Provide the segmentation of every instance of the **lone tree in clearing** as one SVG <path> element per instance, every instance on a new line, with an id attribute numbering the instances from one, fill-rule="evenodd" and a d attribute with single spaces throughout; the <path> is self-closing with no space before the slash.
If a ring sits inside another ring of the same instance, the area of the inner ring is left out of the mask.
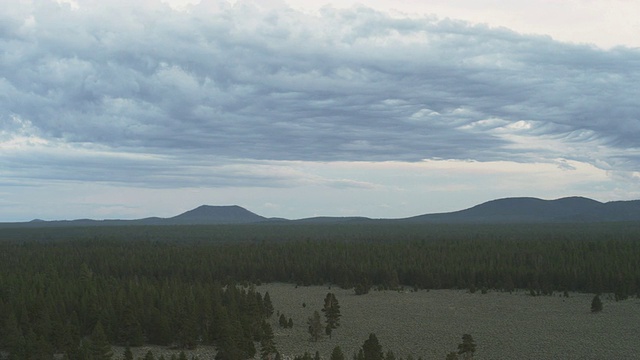
<path id="1" fill-rule="evenodd" d="M 364 343 L 362 347 L 364 358 L 364 360 L 384 360 L 383 352 L 382 348 L 375 334 L 371 333 L 368 338 Z"/>
<path id="2" fill-rule="evenodd" d="M 341 315 L 340 312 L 340 306 L 337 299 L 333 293 L 327 293 L 327 294 L 324 300 L 324 306 L 322 310 L 325 316 L 326 320 L 326 325 L 325 332 L 331 339 L 332 330 L 340 326 L 339 319 Z"/>
<path id="3" fill-rule="evenodd" d="M 591 303 L 591 312 L 595 313 L 600 312 L 603 310 L 603 306 L 602 302 L 599 297 L 599 295 L 595 295 Z"/>
<path id="4" fill-rule="evenodd" d="M 340 347 L 341 346 L 336 346 L 333 350 L 330 357 L 330 360 L 345 360 L 345 357 L 343 352 Z"/>
<path id="5" fill-rule="evenodd" d="M 319 312 L 318 311 L 314 311 L 313 316 L 309 318 L 307 322 L 308 324 L 308 331 L 311 336 L 312 341 L 318 341 L 321 335 L 322 331 L 322 325 Z"/>
<path id="6" fill-rule="evenodd" d="M 476 349 L 476 345 L 471 335 L 469 334 L 464 334 L 462 337 L 462 343 L 458 345 L 458 354 L 462 355 L 463 359 L 472 359 L 473 357 L 473 353 L 474 353 Z"/>
<path id="7" fill-rule="evenodd" d="M 288 324 L 286 318 L 284 314 L 280 314 L 279 319 L 279 326 L 283 328 L 287 328 L 288 326 Z"/>

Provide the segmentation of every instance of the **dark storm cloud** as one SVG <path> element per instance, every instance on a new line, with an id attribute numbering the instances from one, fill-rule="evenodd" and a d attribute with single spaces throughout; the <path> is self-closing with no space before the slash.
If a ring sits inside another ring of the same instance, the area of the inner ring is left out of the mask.
<path id="1" fill-rule="evenodd" d="M 577 159 L 617 170 L 640 170 L 640 50 L 619 47 L 607 51 L 584 45 L 559 43 L 547 37 L 527 35 L 450 20 L 395 18 L 363 7 L 346 10 L 324 9 L 319 15 L 309 15 L 285 8 L 264 8 L 244 2 L 232 6 L 207 2 L 186 12 L 175 11 L 165 5 L 146 2 L 144 6 L 81 1 L 79 9 L 44 1 L 32 4 L 20 3 L 0 16 L 0 141 L 18 136 L 38 138 L 75 147 L 95 146 L 109 153 L 155 154 L 153 162 L 141 157 L 130 168 L 108 155 L 95 166 L 103 170 L 118 165 L 123 178 L 179 163 L 227 159 L 332 161 L 418 161 L 424 159 L 449 159 L 543 161 L 560 158 Z M 574 150 L 530 148 L 516 144 L 516 138 L 555 140 Z M 47 162 L 58 169 L 50 176 L 59 178 L 76 165 L 74 156 L 57 165 L 60 155 Z M 604 147 L 600 152 L 576 154 L 584 142 Z M 33 159 L 25 160 L 33 167 L 41 165 Z"/>

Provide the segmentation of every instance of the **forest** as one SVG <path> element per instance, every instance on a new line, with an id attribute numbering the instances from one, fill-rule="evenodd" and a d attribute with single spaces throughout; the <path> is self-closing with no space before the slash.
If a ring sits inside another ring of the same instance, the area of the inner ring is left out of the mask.
<path id="1" fill-rule="evenodd" d="M 332 284 L 364 296 L 372 289 L 455 289 L 509 291 L 526 288 L 534 297 L 567 291 L 614 294 L 617 301 L 640 294 L 640 228 L 637 223 L 525 225 L 433 225 L 381 223 L 282 225 L 273 224 L 251 225 L 0 229 L 0 348 L 12 359 L 52 359 L 55 353 L 67 359 L 110 359 L 109 344 L 133 347 L 148 343 L 187 350 L 202 345 L 215 345 L 218 359 L 270 358 L 278 352 L 273 345 L 273 331 L 267 319 L 274 315 L 269 293 L 260 294 L 254 287 L 262 283 L 284 282 L 302 286 Z"/>

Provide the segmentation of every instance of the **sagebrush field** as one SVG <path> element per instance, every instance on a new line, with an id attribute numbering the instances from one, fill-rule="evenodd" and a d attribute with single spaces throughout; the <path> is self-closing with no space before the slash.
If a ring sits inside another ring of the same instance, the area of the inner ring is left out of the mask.
<path id="1" fill-rule="evenodd" d="M 616 302 L 607 295 L 603 296 L 604 312 L 596 314 L 590 313 L 590 304 L 593 294 L 570 293 L 568 299 L 557 293 L 552 296 L 531 296 L 526 291 L 506 292 L 489 291 L 486 295 L 478 292 L 472 294 L 465 290 L 373 291 L 366 295 L 356 296 L 353 291 L 326 286 L 297 287 L 293 285 L 276 283 L 259 286 L 258 292 L 269 292 L 276 311 L 293 318 L 294 329 L 283 329 L 278 326 L 277 313 L 271 319 L 278 348 L 283 355 L 298 355 L 308 351 L 313 355 L 318 350 L 323 358 L 328 358 L 333 348 L 339 344 L 348 358 L 359 348 L 371 332 L 376 334 L 385 351 L 392 349 L 396 356 L 405 358 L 409 355 L 426 359 L 444 359 L 447 353 L 456 349 L 464 333 L 471 333 L 477 344 L 476 359 L 626 359 L 640 357 L 640 300 L 636 298 Z M 306 322 L 313 312 L 322 308 L 324 296 L 330 291 L 335 294 L 341 305 L 341 326 L 335 330 L 331 339 L 325 336 L 318 342 L 310 341 Z"/>

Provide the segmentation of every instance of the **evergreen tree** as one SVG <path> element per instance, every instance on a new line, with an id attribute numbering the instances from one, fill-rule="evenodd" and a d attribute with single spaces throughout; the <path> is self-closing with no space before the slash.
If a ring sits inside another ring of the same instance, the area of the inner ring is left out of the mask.
<path id="1" fill-rule="evenodd" d="M 330 360 L 345 360 L 345 357 L 343 352 L 340 346 L 335 346 L 330 356 Z"/>
<path id="2" fill-rule="evenodd" d="M 354 291 L 356 295 L 364 295 L 369 293 L 371 286 L 368 282 L 367 280 L 366 280 L 359 283 L 355 286 Z"/>
<path id="3" fill-rule="evenodd" d="M 293 321 L 291 317 L 288 319 L 287 326 L 289 328 L 293 328 Z"/>
<path id="4" fill-rule="evenodd" d="M 151 350 L 148 350 L 143 360 L 155 360 L 155 358 Z"/>
<path id="5" fill-rule="evenodd" d="M 603 310 L 603 306 L 602 302 L 599 297 L 599 295 L 595 295 L 591 303 L 591 312 L 595 313 L 600 312 Z"/>
<path id="6" fill-rule="evenodd" d="M 266 360 L 273 359 L 277 351 L 274 340 L 274 336 L 273 331 L 270 324 L 265 321 L 262 325 L 263 329 L 263 334 L 262 338 L 260 342 L 261 346 L 261 359 Z"/>
<path id="7" fill-rule="evenodd" d="M 274 311 L 274 309 L 270 296 L 269 292 L 267 291 L 264 296 L 263 303 L 263 305 L 265 310 L 266 318 L 271 317 Z"/>
<path id="8" fill-rule="evenodd" d="M 320 317 L 320 315 L 318 311 L 314 311 L 313 316 L 309 318 L 307 322 L 308 326 L 308 331 L 311 336 L 312 341 L 318 341 L 321 335 L 322 329 L 322 325 Z"/>
<path id="9" fill-rule="evenodd" d="M 112 350 L 105 333 L 102 323 L 98 321 L 91 335 L 91 343 L 90 350 L 94 360 L 108 360 L 112 359 L 113 355 Z"/>
<path id="10" fill-rule="evenodd" d="M 284 314 L 280 314 L 279 319 L 279 326 L 283 328 L 286 328 L 288 324 Z"/>
<path id="11" fill-rule="evenodd" d="M 192 301 L 184 306 L 187 306 L 180 313 L 178 321 L 178 326 L 176 334 L 179 346 L 184 349 L 195 349 L 197 346 L 197 340 L 199 334 L 194 305 Z"/>
<path id="12" fill-rule="evenodd" d="M 385 355 L 384 360 L 396 360 L 395 355 L 392 350 L 388 350 L 386 354 Z"/>
<path id="13" fill-rule="evenodd" d="M 153 344 L 162 345 L 169 345 L 173 340 L 174 334 L 171 330 L 170 320 L 166 313 L 161 311 L 157 307 L 153 307 L 148 310 L 148 314 L 147 316 L 148 322 L 144 329 L 148 337 L 148 342 Z M 169 301 L 168 307 L 173 307 L 171 303 Z"/>
<path id="14" fill-rule="evenodd" d="M 462 355 L 464 359 L 472 359 L 473 355 L 476 350 L 476 345 L 471 335 L 469 334 L 464 334 L 462 337 L 462 343 L 458 345 L 458 354 Z"/>
<path id="15" fill-rule="evenodd" d="M 326 296 L 324 300 L 324 305 L 322 311 L 325 315 L 326 321 L 325 333 L 331 338 L 332 330 L 340 326 L 339 320 L 341 315 L 340 312 L 340 306 L 337 299 L 333 293 L 329 292 Z"/>
<path id="16" fill-rule="evenodd" d="M 92 341 L 88 341 L 84 340 L 82 341 L 81 341 L 80 345 L 73 354 L 73 357 L 70 357 L 71 359 L 76 360 L 92 360 L 96 359 L 92 354 L 92 345 L 93 345 Z"/>
<path id="17" fill-rule="evenodd" d="M 458 354 L 454 351 L 449 353 L 448 353 L 446 357 L 446 360 L 458 360 Z"/>
<path id="18" fill-rule="evenodd" d="M 383 351 L 381 346 L 375 334 L 371 333 L 368 338 L 364 343 L 362 347 L 364 358 L 364 360 L 383 360 Z"/>
<path id="19" fill-rule="evenodd" d="M 121 329 L 120 337 L 122 342 L 126 345 L 134 346 L 135 347 L 143 345 L 144 341 L 144 337 L 141 325 L 135 315 L 133 307 L 131 304 L 125 306 L 124 312 L 119 322 Z"/>
<path id="20" fill-rule="evenodd" d="M 133 360 L 133 355 L 130 347 L 127 345 L 125 348 L 123 355 L 123 360 Z"/>

